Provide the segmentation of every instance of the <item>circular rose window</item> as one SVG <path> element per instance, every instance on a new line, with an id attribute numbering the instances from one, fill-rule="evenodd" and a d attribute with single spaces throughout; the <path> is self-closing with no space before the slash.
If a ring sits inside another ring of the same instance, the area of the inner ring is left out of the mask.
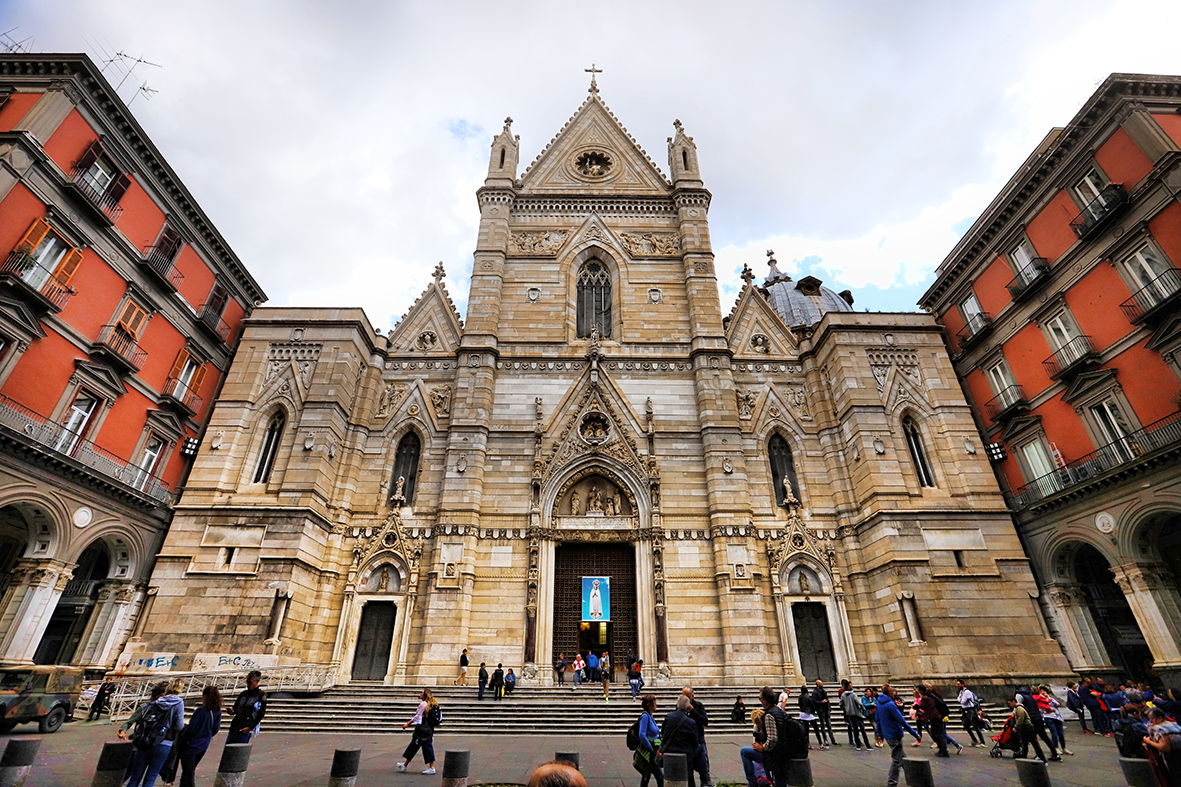
<path id="1" fill-rule="evenodd" d="M 612 158 L 606 152 L 595 150 L 587 150 L 578 155 L 574 163 L 575 169 L 581 176 L 591 179 L 605 178 L 610 172 L 613 165 Z"/>

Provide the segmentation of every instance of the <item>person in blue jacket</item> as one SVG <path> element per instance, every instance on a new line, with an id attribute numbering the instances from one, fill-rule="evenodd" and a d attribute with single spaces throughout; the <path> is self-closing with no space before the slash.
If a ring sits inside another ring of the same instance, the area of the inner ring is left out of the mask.
<path id="1" fill-rule="evenodd" d="M 213 686 L 208 686 L 203 689 L 201 706 L 194 710 L 189 722 L 182 732 L 179 743 L 180 782 L 181 787 L 195 787 L 195 769 L 205 754 L 210 744 L 212 737 L 220 731 L 222 708 L 222 698 L 219 690 Z"/>
<path id="2" fill-rule="evenodd" d="M 902 714 L 896 702 L 897 692 L 891 685 L 884 684 L 877 698 L 874 719 L 877 735 L 886 741 L 891 753 L 891 763 L 887 780 L 887 787 L 897 787 L 903 760 L 905 756 L 902 744 L 902 736 L 904 731 L 908 732 L 918 740 L 920 736 L 910 725 Z"/>
<path id="3" fill-rule="evenodd" d="M 643 695 L 642 702 L 643 711 L 639 721 L 639 746 L 646 753 L 641 758 L 647 763 L 646 768 L 642 773 L 640 787 L 647 787 L 652 776 L 655 776 L 657 787 L 663 787 L 664 779 L 661 766 L 656 763 L 656 748 L 653 742 L 660 740 L 660 731 L 653 716 L 657 704 L 655 696 L 651 694 Z"/>

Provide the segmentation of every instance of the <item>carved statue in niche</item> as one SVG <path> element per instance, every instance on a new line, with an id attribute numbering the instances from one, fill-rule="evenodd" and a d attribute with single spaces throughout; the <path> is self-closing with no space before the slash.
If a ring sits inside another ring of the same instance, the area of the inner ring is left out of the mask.
<path id="1" fill-rule="evenodd" d="M 805 571 L 800 571 L 799 578 L 800 592 L 805 595 L 810 594 L 811 589 L 809 580 Z"/>
<path id="2" fill-rule="evenodd" d="M 614 516 L 622 516 L 623 512 L 621 502 L 621 495 L 617 490 L 613 496 L 613 500 Z"/>
<path id="3" fill-rule="evenodd" d="M 377 412 L 377 417 L 384 417 L 390 415 L 399 402 L 400 402 L 405 391 L 405 386 L 400 385 L 393 383 L 388 383 L 383 391 Z"/>
<path id="4" fill-rule="evenodd" d="M 389 575 L 388 568 L 383 568 L 379 580 L 378 591 L 383 592 L 388 589 L 389 581 Z"/>
<path id="5" fill-rule="evenodd" d="M 445 416 L 449 415 L 451 390 L 451 386 L 444 386 L 430 391 L 430 399 L 437 415 L 441 416 Z"/>
<path id="6" fill-rule="evenodd" d="M 543 401 L 541 397 L 535 397 L 535 414 L 536 418 L 540 420 L 543 416 Z"/>
<path id="7" fill-rule="evenodd" d="M 589 493 L 588 498 L 587 513 L 603 513 L 603 508 L 602 503 L 601 494 L 597 486 L 592 486 Z"/>
<path id="8" fill-rule="evenodd" d="M 403 476 L 399 476 L 396 483 L 395 491 L 392 499 L 397 502 L 405 501 L 404 492 L 405 479 Z"/>
<path id="9" fill-rule="evenodd" d="M 536 606 L 537 602 L 537 587 L 531 584 L 528 589 L 527 606 L 532 607 Z"/>
<path id="10" fill-rule="evenodd" d="M 604 512 L 606 516 L 615 516 L 617 513 L 614 506 L 614 499 L 609 494 L 604 501 Z"/>
<path id="11" fill-rule="evenodd" d="M 735 391 L 741 419 L 747 420 L 751 418 L 756 401 L 755 393 L 750 392 L 744 393 Z"/>
<path id="12" fill-rule="evenodd" d="M 571 492 L 570 501 L 570 516 L 580 516 L 582 513 L 580 496 L 577 491 Z"/>

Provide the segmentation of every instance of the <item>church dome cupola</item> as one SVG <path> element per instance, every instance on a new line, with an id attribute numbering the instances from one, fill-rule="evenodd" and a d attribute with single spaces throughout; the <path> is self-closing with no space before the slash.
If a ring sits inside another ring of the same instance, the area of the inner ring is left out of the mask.
<path id="1" fill-rule="evenodd" d="M 763 286 L 768 301 L 790 327 L 806 327 L 814 325 L 828 312 L 852 312 L 853 296 L 848 290 L 838 294 L 830 289 L 822 286 L 822 281 L 814 276 L 807 276 L 795 283 L 792 277 L 780 271 L 772 252 L 768 252 L 768 263 L 770 270 Z"/>

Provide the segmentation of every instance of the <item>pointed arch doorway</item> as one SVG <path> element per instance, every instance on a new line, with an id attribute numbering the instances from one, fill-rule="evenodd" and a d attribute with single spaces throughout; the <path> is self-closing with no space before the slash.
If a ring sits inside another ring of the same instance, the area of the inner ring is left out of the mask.
<path id="1" fill-rule="evenodd" d="M 553 654 L 565 654 L 570 661 L 575 653 L 585 654 L 593 650 L 598 655 L 608 651 L 614 671 L 625 669 L 625 656 L 638 653 L 635 564 L 635 546 L 631 543 L 564 542 L 557 545 L 555 553 Z M 609 620 L 587 621 L 582 616 L 583 577 L 609 577 Z"/>

